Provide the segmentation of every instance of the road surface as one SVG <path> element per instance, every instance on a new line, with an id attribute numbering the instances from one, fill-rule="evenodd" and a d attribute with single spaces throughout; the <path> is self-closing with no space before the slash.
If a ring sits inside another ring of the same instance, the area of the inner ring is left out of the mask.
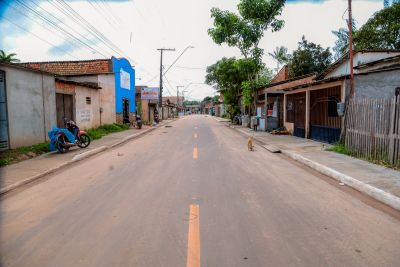
<path id="1" fill-rule="evenodd" d="M 280 155 L 273 154 L 257 146 L 254 152 L 248 152 L 246 138 L 211 118 L 203 116 L 190 116 L 172 123 L 169 127 L 162 127 L 141 138 L 76 164 L 24 189 L 9 194 L 1 198 L 0 240 L 1 266 L 59 267 L 66 266 L 217 266 L 400 266 L 400 214 L 367 198 Z"/>

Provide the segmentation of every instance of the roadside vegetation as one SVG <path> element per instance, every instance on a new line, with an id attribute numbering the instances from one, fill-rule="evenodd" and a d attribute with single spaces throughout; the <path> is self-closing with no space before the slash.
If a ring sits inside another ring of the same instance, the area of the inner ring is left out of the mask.
<path id="1" fill-rule="evenodd" d="M 102 138 L 102 137 L 112 133 L 123 131 L 129 129 L 129 125 L 122 124 L 118 124 L 114 123 L 115 124 L 108 124 L 100 126 L 100 127 L 89 129 L 87 132 L 91 139 L 94 140 Z"/>
<path id="2" fill-rule="evenodd" d="M 36 157 L 45 153 L 50 152 L 49 147 L 49 141 L 44 143 L 37 144 L 30 146 L 26 146 L 1 152 L 0 153 L 0 167 L 2 167 L 32 158 Z M 119 124 L 107 124 L 99 127 L 90 129 L 87 131 L 89 136 L 93 140 L 99 139 L 107 135 L 112 133 L 119 132 L 129 129 L 129 125 Z"/>
<path id="3" fill-rule="evenodd" d="M 379 160 L 368 158 L 358 157 L 347 148 L 346 147 L 343 143 L 337 143 L 326 149 L 328 151 L 330 151 L 349 156 L 363 160 L 379 165 L 389 168 L 395 169 L 396 170 L 400 170 L 400 168 L 398 165 L 394 165 L 384 160 Z"/>
<path id="4" fill-rule="evenodd" d="M 0 152 L 0 167 L 15 163 L 35 157 L 45 153 L 49 152 L 49 144 L 47 141 L 46 143 L 42 143 L 30 146 L 18 147 L 20 148 Z"/>

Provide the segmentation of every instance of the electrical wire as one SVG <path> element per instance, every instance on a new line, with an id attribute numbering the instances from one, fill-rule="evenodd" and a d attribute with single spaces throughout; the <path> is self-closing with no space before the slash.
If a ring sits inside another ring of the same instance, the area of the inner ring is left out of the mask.
<path id="1" fill-rule="evenodd" d="M 90 45 L 77 38 L 61 27 L 58 26 L 56 22 L 53 21 L 48 19 L 39 12 L 33 9 L 28 5 L 19 0 L 15 1 L 24 9 L 35 16 L 35 17 L 39 17 L 42 21 L 46 23 L 50 26 L 56 30 L 61 32 L 64 34 L 69 38 L 78 42 L 82 45 L 87 47 L 90 51 L 95 51 L 103 56 L 105 56 L 104 54 L 95 49 Z"/>

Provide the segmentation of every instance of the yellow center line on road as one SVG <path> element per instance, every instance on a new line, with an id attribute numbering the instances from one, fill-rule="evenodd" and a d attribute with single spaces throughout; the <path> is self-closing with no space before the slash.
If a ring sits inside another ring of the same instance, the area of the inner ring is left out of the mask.
<path id="1" fill-rule="evenodd" d="M 193 159 L 198 159 L 198 149 L 196 145 L 193 149 Z"/>
<path id="2" fill-rule="evenodd" d="M 199 225 L 200 227 L 199 214 L 199 205 L 192 204 L 191 206 L 190 204 L 189 222 L 188 237 L 187 260 L 187 267 L 200 267 L 200 230 Z"/>

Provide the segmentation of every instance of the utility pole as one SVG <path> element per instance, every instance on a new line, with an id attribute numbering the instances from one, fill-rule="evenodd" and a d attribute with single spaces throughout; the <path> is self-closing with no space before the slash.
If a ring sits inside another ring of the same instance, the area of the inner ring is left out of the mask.
<path id="1" fill-rule="evenodd" d="M 353 97 L 354 93 L 354 81 L 353 62 L 353 42 L 352 25 L 353 27 L 352 20 L 352 5 L 351 0 L 348 0 L 348 13 L 349 17 L 348 21 L 349 35 L 349 50 L 350 70 L 350 98 Z"/>
<path id="2" fill-rule="evenodd" d="M 159 48 L 161 49 L 156 49 L 160 51 L 160 78 L 159 95 L 159 108 L 161 108 L 161 121 L 163 118 L 162 99 L 163 83 L 162 77 L 163 75 L 163 52 L 166 51 L 175 51 L 175 49 L 165 48 Z"/>
<path id="3" fill-rule="evenodd" d="M 179 112 L 179 88 L 181 87 L 185 87 L 183 86 L 176 86 L 177 90 L 177 104 L 178 114 Z"/>

